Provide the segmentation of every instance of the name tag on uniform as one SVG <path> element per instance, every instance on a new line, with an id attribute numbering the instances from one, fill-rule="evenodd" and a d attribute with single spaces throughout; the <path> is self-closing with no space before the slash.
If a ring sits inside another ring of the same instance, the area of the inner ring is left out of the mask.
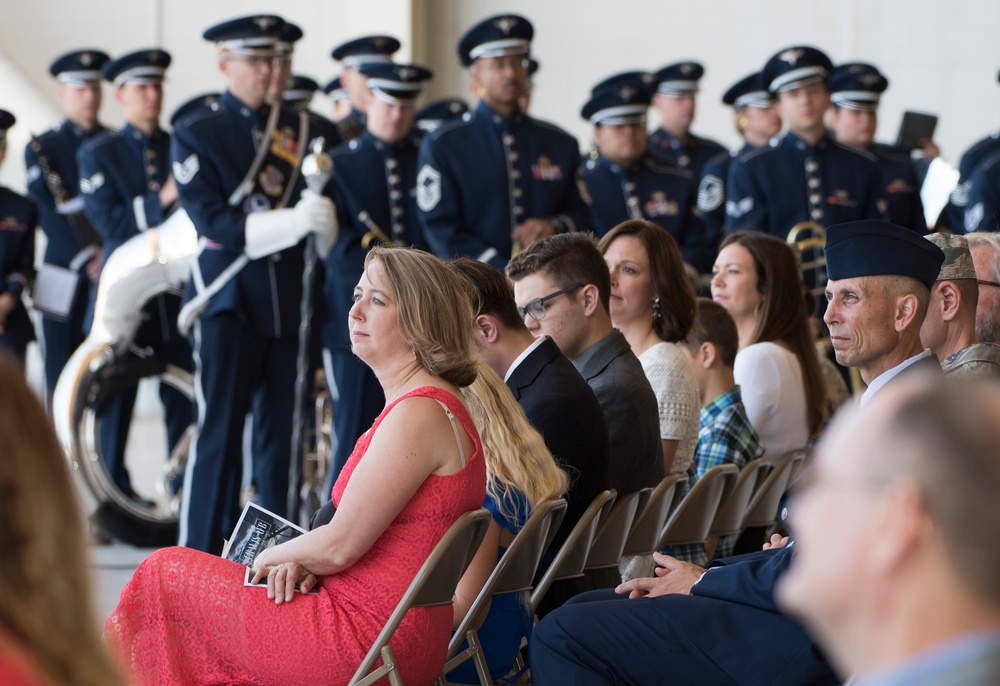
<path id="1" fill-rule="evenodd" d="M 32 297 L 32 302 L 35 309 L 47 317 L 61 321 L 68 320 L 77 290 L 80 274 L 75 271 L 49 264 L 43 263 L 38 270 Z"/>

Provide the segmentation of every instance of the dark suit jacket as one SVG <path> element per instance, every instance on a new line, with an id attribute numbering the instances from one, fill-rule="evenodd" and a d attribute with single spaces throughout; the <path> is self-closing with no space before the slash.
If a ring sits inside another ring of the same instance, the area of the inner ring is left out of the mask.
<path id="1" fill-rule="evenodd" d="M 542 435 L 549 450 L 570 477 L 570 488 L 566 495 L 568 506 L 566 515 L 550 549 L 557 550 L 596 495 L 609 487 L 609 438 L 604 416 L 594 392 L 569 360 L 564 356 L 551 338 L 547 338 L 521 362 L 508 377 L 507 383 L 531 423 Z"/>
<path id="2" fill-rule="evenodd" d="M 621 494 L 655 486 L 664 476 L 664 472 L 657 400 L 639 361 L 622 334 L 615 330 L 593 345 L 597 350 L 581 367 L 575 364 L 596 395 L 606 420 L 611 444 L 611 485 Z"/>

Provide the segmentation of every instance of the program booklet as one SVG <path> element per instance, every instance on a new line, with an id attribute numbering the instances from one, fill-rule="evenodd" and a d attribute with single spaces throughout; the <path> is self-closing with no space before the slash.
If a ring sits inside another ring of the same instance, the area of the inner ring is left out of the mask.
<path id="1" fill-rule="evenodd" d="M 306 530 L 278 515 L 252 502 L 248 502 L 243 511 L 231 536 L 224 549 L 222 557 L 247 567 L 244 585 L 266 588 L 266 579 L 256 584 L 252 583 L 254 562 L 260 553 L 269 548 L 304 534 Z M 317 593 L 314 588 L 310 593 Z"/>

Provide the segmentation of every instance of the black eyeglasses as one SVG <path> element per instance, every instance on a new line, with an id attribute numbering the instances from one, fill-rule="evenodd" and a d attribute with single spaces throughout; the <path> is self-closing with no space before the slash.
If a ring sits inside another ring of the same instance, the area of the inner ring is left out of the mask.
<path id="1" fill-rule="evenodd" d="M 993 281 L 983 280 L 977 279 L 977 284 L 996 287 L 1000 288 L 1000 283 Z"/>
<path id="2" fill-rule="evenodd" d="M 516 307 L 522 318 L 529 316 L 536 321 L 540 321 L 544 319 L 547 313 L 545 303 L 550 300 L 561 295 L 566 294 L 582 287 L 586 284 L 581 283 L 563 289 L 543 297 L 534 299 L 530 301 L 523 307 Z"/>

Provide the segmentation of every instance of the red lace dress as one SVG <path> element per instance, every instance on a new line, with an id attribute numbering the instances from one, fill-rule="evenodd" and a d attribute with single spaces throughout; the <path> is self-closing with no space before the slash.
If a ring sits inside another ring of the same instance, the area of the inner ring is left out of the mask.
<path id="1" fill-rule="evenodd" d="M 481 445 L 472 420 L 456 397 L 436 387 L 421 387 L 393 402 L 384 410 L 367 433 L 360 438 L 333 490 L 333 502 L 338 503 L 359 460 L 379 458 L 365 455 L 370 439 L 387 413 L 400 401 L 414 395 L 434 398 L 447 406 L 474 440 L 475 452 L 461 471 L 447 476 L 430 475 L 369 551 L 353 565 L 339 573 L 321 578 L 318 595 L 297 595 L 291 603 L 276 605 L 262 589 L 243 587 L 244 566 L 188 548 L 168 548 L 157 551 L 142 563 L 122 592 L 118 607 L 105 624 L 107 642 L 129 671 L 133 685 L 176 684 L 293 684 L 297 686 L 347 683 L 425 559 L 446 530 L 464 512 L 484 506 L 486 475 Z M 452 607 L 411 609 L 391 640 L 406 684 L 430 684 L 441 672 L 452 627 Z"/>

